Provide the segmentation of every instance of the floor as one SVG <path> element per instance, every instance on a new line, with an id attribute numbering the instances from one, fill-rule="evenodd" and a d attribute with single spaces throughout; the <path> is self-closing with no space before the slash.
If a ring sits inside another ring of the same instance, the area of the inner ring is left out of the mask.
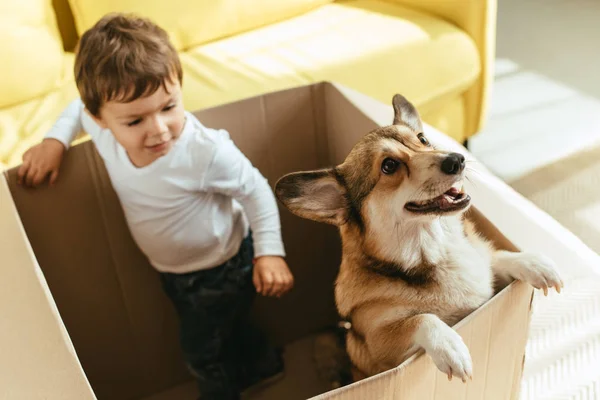
<path id="1" fill-rule="evenodd" d="M 600 22 L 600 0 L 498 0 L 496 73 L 488 124 L 484 130 L 470 141 L 471 151 L 497 175 L 509 182 L 526 174 L 537 167 L 550 163 L 600 141 Z"/>
<path id="2" fill-rule="evenodd" d="M 600 153 L 600 140 L 600 41 L 600 0 L 498 0 L 497 53 L 495 78 L 488 124 L 484 130 L 470 141 L 470 149 L 483 164 L 577 235 L 596 252 L 600 251 L 600 196 L 594 195 L 600 176 L 594 157 Z M 532 319 L 520 399 L 525 400 L 600 399 L 600 279 L 588 278 L 570 282 L 561 295 L 539 297 Z"/>

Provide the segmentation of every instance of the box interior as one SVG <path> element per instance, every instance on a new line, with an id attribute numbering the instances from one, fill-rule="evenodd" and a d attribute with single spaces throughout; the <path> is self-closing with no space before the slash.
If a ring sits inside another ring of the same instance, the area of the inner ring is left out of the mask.
<path id="1" fill-rule="evenodd" d="M 179 351 L 177 321 L 171 305 L 161 289 L 158 276 L 131 238 L 119 203 L 103 164 L 90 141 L 73 147 L 65 158 L 58 183 L 52 188 L 26 189 L 16 184 L 16 168 L 6 172 L 6 177 L 24 228 L 85 372 L 98 400 L 194 398 L 195 389 Z M 328 167 L 341 162 L 359 138 L 378 126 L 328 82 L 265 95 L 194 113 L 206 126 L 227 129 L 235 143 L 272 184 L 287 172 Z M 294 291 L 277 300 L 258 297 L 252 315 L 275 343 L 287 345 L 288 369 L 286 379 L 251 397 L 258 399 L 305 399 L 327 390 L 312 367 L 312 335 L 335 324 L 338 320 L 333 298 L 333 286 L 340 260 L 340 242 L 338 232 L 334 227 L 305 220 L 292 215 L 280 205 L 283 236 L 288 262 L 296 278 Z M 517 249 L 474 208 L 469 213 L 483 234 L 505 249 Z"/>

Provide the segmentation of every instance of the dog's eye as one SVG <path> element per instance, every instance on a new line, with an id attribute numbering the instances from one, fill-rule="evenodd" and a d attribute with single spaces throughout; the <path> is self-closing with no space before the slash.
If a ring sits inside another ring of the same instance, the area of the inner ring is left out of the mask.
<path id="1" fill-rule="evenodd" d="M 396 172 L 399 166 L 399 162 L 390 158 L 386 158 L 383 162 L 381 168 L 381 169 L 384 174 L 392 174 Z"/>
<path id="2" fill-rule="evenodd" d="M 430 146 L 430 144 L 428 140 L 424 135 L 423 133 L 419 133 L 418 136 L 417 136 L 421 143 L 426 146 Z"/>

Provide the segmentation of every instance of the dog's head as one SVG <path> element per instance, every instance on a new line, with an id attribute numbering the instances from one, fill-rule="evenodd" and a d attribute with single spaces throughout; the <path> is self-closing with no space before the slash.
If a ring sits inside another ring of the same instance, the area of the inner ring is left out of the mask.
<path id="1" fill-rule="evenodd" d="M 284 176 L 276 184 L 275 195 L 292 213 L 305 218 L 340 226 L 350 222 L 365 232 L 374 224 L 382 227 L 409 221 L 429 220 L 440 216 L 453 215 L 465 211 L 470 203 L 470 198 L 462 189 L 465 165 L 465 156 L 434 149 L 423 133 L 422 124 L 416 108 L 400 94 L 393 97 L 394 117 L 393 125 L 376 129 L 363 137 L 353 148 L 343 163 L 334 168 L 314 171 L 292 173 Z"/>

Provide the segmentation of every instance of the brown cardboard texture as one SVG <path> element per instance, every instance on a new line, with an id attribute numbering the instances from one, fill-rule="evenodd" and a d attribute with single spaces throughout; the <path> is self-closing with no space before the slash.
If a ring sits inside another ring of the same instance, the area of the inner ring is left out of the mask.
<path id="1" fill-rule="evenodd" d="M 1 257 L 0 300 L 3 328 L 0 332 L 0 399 L 155 399 L 193 399 L 196 388 L 182 361 L 178 341 L 178 326 L 173 308 L 161 288 L 158 277 L 130 236 L 119 202 L 103 164 L 90 141 L 73 147 L 66 156 L 57 185 L 29 190 L 16 184 L 16 168 L 7 172 L 0 183 L 0 251 Z M 280 206 L 283 233 L 288 262 L 296 278 L 295 289 L 280 300 L 258 298 L 252 314 L 274 342 L 286 345 L 287 374 L 284 379 L 249 397 L 255 399 L 304 399 L 319 395 L 324 399 L 510 399 L 518 396 L 532 297 L 531 287 L 516 281 L 456 326 L 470 350 L 474 364 L 474 380 L 465 384 L 456 379 L 451 382 L 436 369 L 430 358 L 419 353 L 396 369 L 331 392 L 316 374 L 312 360 L 312 335 L 338 323 L 333 297 L 333 284 L 340 262 L 340 240 L 335 227 L 299 219 Z M 378 125 L 334 85 L 322 83 L 259 96 L 195 113 L 206 126 L 227 129 L 235 142 L 272 184 L 287 172 L 320 168 L 340 163 L 360 137 Z M 477 198 L 470 214 L 480 230 L 503 248 L 516 249 L 477 209 Z"/>

